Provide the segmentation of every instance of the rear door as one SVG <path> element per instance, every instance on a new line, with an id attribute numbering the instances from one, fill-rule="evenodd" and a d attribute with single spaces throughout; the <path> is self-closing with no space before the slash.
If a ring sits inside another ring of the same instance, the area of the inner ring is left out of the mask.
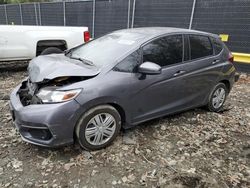
<path id="1" fill-rule="evenodd" d="M 217 82 L 221 71 L 221 67 L 220 64 L 221 60 L 219 55 L 216 56 L 213 47 L 212 43 L 209 37 L 204 35 L 189 34 L 191 35 L 185 35 L 186 41 L 190 44 L 188 45 L 189 51 L 189 58 L 186 62 L 185 65 L 187 72 L 185 79 L 186 84 L 190 86 L 187 94 L 189 95 L 190 99 L 188 102 L 187 106 L 198 106 L 206 103 L 206 99 L 209 94 L 211 90 Z"/>

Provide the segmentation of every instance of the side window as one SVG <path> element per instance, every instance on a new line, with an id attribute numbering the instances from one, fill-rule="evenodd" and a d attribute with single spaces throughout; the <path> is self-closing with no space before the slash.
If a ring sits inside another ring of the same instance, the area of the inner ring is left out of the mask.
<path id="1" fill-rule="evenodd" d="M 221 42 L 219 40 L 221 39 L 211 38 L 213 44 L 215 55 L 217 55 L 221 52 L 223 48 Z"/>
<path id="2" fill-rule="evenodd" d="M 151 42 L 143 47 L 143 62 L 147 62 L 146 61 L 155 63 L 163 67 L 163 66 L 167 66 L 173 64 L 182 62 L 183 58 L 183 42 L 182 35 L 175 35 L 171 36 L 166 36 Z"/>
<path id="3" fill-rule="evenodd" d="M 207 36 L 191 35 L 189 37 L 190 44 L 191 58 L 191 59 L 195 59 L 204 57 L 208 56 L 213 55 L 213 49 L 210 41 L 208 37 Z"/>
<path id="4" fill-rule="evenodd" d="M 124 59 L 118 64 L 116 65 L 114 69 L 115 71 L 126 72 L 136 72 L 137 64 L 138 66 L 141 62 L 141 56 L 140 49 L 136 51 L 131 54 Z"/>

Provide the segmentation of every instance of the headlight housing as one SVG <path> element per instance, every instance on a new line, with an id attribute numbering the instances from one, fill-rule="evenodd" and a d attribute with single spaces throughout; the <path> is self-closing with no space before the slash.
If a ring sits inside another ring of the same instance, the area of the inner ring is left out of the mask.
<path id="1" fill-rule="evenodd" d="M 46 87 L 48 88 L 43 88 L 39 90 L 39 92 L 35 95 L 40 99 L 41 99 L 43 103 L 54 103 L 65 102 L 73 99 L 78 96 L 82 89 L 64 90 L 66 91 L 58 90 L 54 89 L 56 88 L 50 87 Z"/>

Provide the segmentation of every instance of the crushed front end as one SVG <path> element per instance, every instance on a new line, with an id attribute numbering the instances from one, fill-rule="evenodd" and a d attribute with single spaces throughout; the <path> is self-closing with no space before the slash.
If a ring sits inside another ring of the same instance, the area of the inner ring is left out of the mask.
<path id="1" fill-rule="evenodd" d="M 32 83 L 28 78 L 27 80 L 22 82 L 20 89 L 18 90 L 18 94 L 20 98 L 20 100 L 23 106 L 27 106 L 31 104 L 42 104 L 41 98 L 40 100 L 35 94 L 37 92 L 38 88 L 38 84 L 34 83 Z"/>
<path id="2" fill-rule="evenodd" d="M 78 118 L 78 111 L 80 106 L 74 99 L 65 102 L 59 103 L 48 104 L 44 103 L 37 95 L 40 89 L 53 86 L 54 87 L 60 87 L 60 85 L 70 81 L 70 80 L 63 78 L 62 77 L 59 83 L 58 80 L 46 81 L 42 83 L 33 83 L 28 79 L 25 80 L 18 86 L 13 90 L 10 96 L 10 108 L 14 123 L 16 127 L 20 133 L 24 141 L 34 144 L 42 146 L 51 147 L 55 147 L 68 144 L 73 143 L 73 139 L 74 127 Z"/>

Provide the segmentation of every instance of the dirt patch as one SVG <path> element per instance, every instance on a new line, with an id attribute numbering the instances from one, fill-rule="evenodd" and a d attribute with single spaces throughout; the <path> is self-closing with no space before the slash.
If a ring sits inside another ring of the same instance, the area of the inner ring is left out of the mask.
<path id="1" fill-rule="evenodd" d="M 120 134 L 112 146 L 99 151 L 89 152 L 84 151 L 77 145 L 54 149 L 48 149 L 35 146 L 23 142 L 13 126 L 8 105 L 8 93 L 27 76 L 25 72 L 6 72 L 1 72 L 0 81 L 0 187 L 124 187 L 208 187 L 250 187 L 250 80 L 250 76 L 242 75 L 239 81 L 234 87 L 226 102 L 224 111 L 220 113 L 214 113 L 208 112 L 204 109 L 195 109 L 179 114 L 147 122 Z"/>
<path id="2" fill-rule="evenodd" d="M 6 62 L 0 62 L 0 73 L 8 71 L 13 72 L 20 71 L 24 71 L 26 70 L 28 65 L 28 61 L 10 61 Z"/>

